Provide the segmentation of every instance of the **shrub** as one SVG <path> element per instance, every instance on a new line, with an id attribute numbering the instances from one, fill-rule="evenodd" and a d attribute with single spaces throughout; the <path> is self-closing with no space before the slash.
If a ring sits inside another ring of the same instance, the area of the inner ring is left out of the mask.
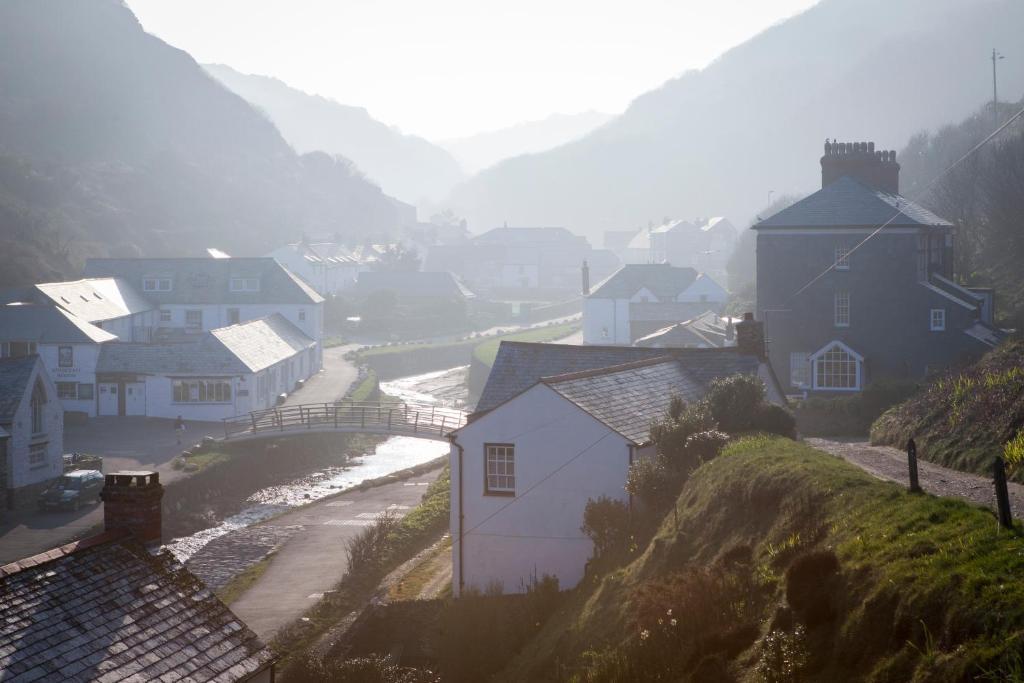
<path id="1" fill-rule="evenodd" d="M 620 501 L 614 500 L 606 496 L 602 496 L 597 499 L 589 499 L 585 507 L 583 524 L 580 530 L 594 542 L 594 558 L 597 559 L 622 550 L 625 546 L 629 536 L 629 511 L 627 506 Z"/>
<path id="2" fill-rule="evenodd" d="M 687 457 L 698 465 L 716 457 L 728 442 L 730 438 L 728 434 L 717 430 L 709 430 L 690 435 L 686 442 Z"/>
<path id="3" fill-rule="evenodd" d="M 839 562 L 834 552 L 830 550 L 808 552 L 796 558 L 786 571 L 786 599 L 797 615 L 808 625 L 813 625 L 827 621 L 834 616 L 833 601 L 833 578 L 838 574 L 840 567 Z"/>
<path id="4" fill-rule="evenodd" d="M 706 403 L 702 402 L 686 405 L 680 402 L 677 406 L 674 402 L 670 407 L 666 417 L 654 423 L 651 430 L 651 436 L 656 445 L 658 454 L 665 458 L 667 465 L 676 469 L 685 469 L 677 466 L 677 460 L 681 458 L 689 438 L 694 434 L 716 429 L 717 425 L 710 412 Z"/>
<path id="5" fill-rule="evenodd" d="M 348 571 L 351 575 L 376 569 L 387 555 L 392 535 L 398 527 L 401 520 L 393 510 L 386 510 L 379 515 L 373 525 L 367 527 L 357 535 L 346 543 L 346 552 L 348 560 Z"/>
<path id="6" fill-rule="evenodd" d="M 766 403 L 757 407 L 750 426 L 750 430 L 775 434 L 789 438 L 796 438 L 796 421 L 792 413 L 784 407 L 774 404 Z"/>
<path id="7" fill-rule="evenodd" d="M 1024 430 L 1020 430 L 1016 436 L 1005 444 L 1003 450 L 1003 457 L 1007 467 L 1012 472 L 1020 468 L 1024 461 Z"/>
<path id="8" fill-rule="evenodd" d="M 436 683 L 440 681 L 439 677 L 430 671 L 398 666 L 388 658 L 377 655 L 343 660 L 323 660 L 312 656 L 308 656 L 294 664 L 289 671 L 289 680 L 318 683 Z"/>
<path id="9" fill-rule="evenodd" d="M 637 497 L 655 510 L 660 510 L 667 506 L 671 499 L 675 489 L 675 481 L 661 457 L 656 458 L 640 458 L 630 465 L 625 488 L 628 493 Z"/>
<path id="10" fill-rule="evenodd" d="M 780 630 L 774 630 L 762 639 L 756 671 L 764 683 L 795 683 L 801 679 L 801 673 L 806 665 L 808 657 L 804 627 L 798 624 L 792 633 Z"/>
<path id="11" fill-rule="evenodd" d="M 765 389 L 764 384 L 757 376 L 738 374 L 727 377 L 714 379 L 710 384 L 705 400 L 711 415 L 721 429 L 730 433 L 749 431 L 751 420 L 759 406 L 764 403 Z"/>

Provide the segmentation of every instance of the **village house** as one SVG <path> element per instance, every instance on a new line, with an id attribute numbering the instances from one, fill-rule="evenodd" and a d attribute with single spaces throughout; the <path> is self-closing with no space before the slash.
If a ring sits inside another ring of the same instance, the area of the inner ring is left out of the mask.
<path id="1" fill-rule="evenodd" d="M 724 288 L 708 276 L 693 269 L 662 264 L 632 264 L 624 266 L 606 280 L 598 284 L 584 299 L 583 314 L 583 340 L 585 344 L 631 344 L 638 339 L 673 324 L 688 320 L 709 311 L 721 312 L 729 296 Z"/>
<path id="2" fill-rule="evenodd" d="M 363 263 L 342 245 L 332 241 L 319 241 L 311 242 L 301 241 L 278 248 L 269 255 L 323 296 L 341 293 L 354 287 L 359 273 L 369 270 L 369 264 Z"/>
<path id="3" fill-rule="evenodd" d="M 0 307 L 0 358 L 13 358 L 38 354 L 48 374 L 55 383 L 54 404 L 66 411 L 80 412 L 90 416 L 96 416 L 96 366 L 101 347 L 117 341 L 115 335 L 77 317 L 66 310 L 52 305 L 11 303 Z"/>
<path id="4" fill-rule="evenodd" d="M 720 217 L 699 218 L 692 221 L 684 219 L 665 219 L 661 225 L 639 230 L 623 245 L 618 232 L 612 232 L 611 237 L 618 246 L 618 253 L 625 264 L 669 263 L 679 266 L 686 266 L 721 277 L 725 275 L 726 264 L 734 249 L 739 235 L 735 227 L 726 217 Z"/>
<path id="5" fill-rule="evenodd" d="M 317 370 L 317 343 L 278 313 L 267 317 L 211 330 L 191 341 L 142 344 L 116 343 L 102 347 L 96 368 L 99 415 L 134 415 L 167 418 L 182 417 L 189 420 L 213 421 L 275 406 L 279 394 L 292 393 L 298 381 L 306 379 Z"/>
<path id="6" fill-rule="evenodd" d="M 273 683 L 277 656 L 195 576 L 166 550 L 158 549 L 161 537 L 161 499 L 164 491 L 155 472 L 122 472 L 107 475 L 103 492 L 105 529 L 103 533 L 0 567 L 0 592 L 4 597 L 4 619 L 0 620 L 0 668 L 6 681 L 195 681 Z"/>
<path id="7" fill-rule="evenodd" d="M 892 151 L 876 151 L 873 143 L 827 143 L 821 161 L 822 189 L 753 226 L 757 233 L 757 316 L 765 322 L 770 357 L 791 391 L 832 393 L 858 391 L 879 378 L 920 379 L 932 372 L 973 359 L 995 346 L 1004 334 L 994 326 L 994 302 L 992 290 L 966 287 L 954 282 L 953 227 L 949 222 L 899 195 L 899 166 Z"/>
<path id="8" fill-rule="evenodd" d="M 455 596 L 470 588 L 522 592 L 535 577 L 556 576 L 563 590 L 577 585 L 593 552 L 592 543 L 580 530 L 587 501 L 601 496 L 628 501 L 624 488 L 630 462 L 653 453 L 649 432 L 652 421 L 663 416 L 674 394 L 690 401 L 701 399 L 712 379 L 741 373 L 759 376 L 765 383 L 769 400 L 784 404 L 783 392 L 764 358 L 760 324 L 750 319 L 739 325 L 739 347 L 707 349 L 668 349 L 503 342 L 479 402 L 467 425 L 451 435 L 451 536 L 453 540 L 453 589 Z"/>
<path id="9" fill-rule="evenodd" d="M 392 292 L 398 301 L 403 303 L 444 302 L 466 302 L 475 298 L 475 294 L 466 287 L 456 276 L 449 272 L 409 271 L 389 271 L 381 270 L 360 273 L 353 293 L 356 297 L 364 299 L 378 292 Z"/>
<path id="10" fill-rule="evenodd" d="M 634 341 L 634 346 L 662 348 L 717 348 L 735 345 L 735 321 L 729 317 L 719 315 L 712 311 L 708 311 L 691 319 L 661 329 Z"/>
<path id="11" fill-rule="evenodd" d="M 45 283 L 35 285 L 34 303 L 54 305 L 83 320 L 117 336 L 120 341 L 133 342 L 145 342 L 150 340 L 158 319 L 156 306 L 144 298 L 124 280 L 113 277 L 85 279 L 74 281 Z"/>
<path id="12" fill-rule="evenodd" d="M 57 390 L 38 354 L 0 359 L 0 432 L 5 436 L 0 436 L 0 509 L 21 507 L 34 504 L 37 494 L 63 472 L 63 409 L 57 397 Z"/>

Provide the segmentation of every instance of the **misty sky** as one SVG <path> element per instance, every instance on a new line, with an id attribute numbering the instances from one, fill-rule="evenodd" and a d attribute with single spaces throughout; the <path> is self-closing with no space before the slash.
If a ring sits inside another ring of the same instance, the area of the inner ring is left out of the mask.
<path id="1" fill-rule="evenodd" d="M 295 87 L 367 109 L 377 119 L 434 140 L 468 135 L 550 115 L 595 110 L 618 114 L 632 98 L 687 70 L 704 66 L 725 50 L 777 22 L 816 4 L 816 0 L 518 0 L 502 2 L 484 0 L 126 0 L 147 30 L 192 54 L 198 61 L 223 63 L 244 72 L 276 76 Z"/>

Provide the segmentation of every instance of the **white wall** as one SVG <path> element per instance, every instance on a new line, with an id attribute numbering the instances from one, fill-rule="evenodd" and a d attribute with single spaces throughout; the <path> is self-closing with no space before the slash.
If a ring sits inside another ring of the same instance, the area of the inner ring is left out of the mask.
<path id="1" fill-rule="evenodd" d="M 92 384 L 94 399 L 90 400 L 65 400 L 61 402 L 65 411 L 81 411 L 93 418 L 96 414 L 96 366 L 100 349 L 100 344 L 41 344 L 36 348 L 53 382 L 71 382 Z M 59 367 L 59 346 L 71 346 L 73 350 L 73 366 L 69 368 Z"/>
<path id="2" fill-rule="evenodd" d="M 728 292 L 710 277 L 704 276 L 697 278 L 691 285 L 677 296 L 676 300 L 679 302 L 695 302 L 706 301 L 710 303 L 726 303 L 728 300 Z"/>
<path id="3" fill-rule="evenodd" d="M 587 297 L 584 301 L 583 308 L 583 344 L 622 344 L 627 345 L 631 344 L 629 320 L 629 302 L 625 299 L 618 300 Z"/>
<path id="4" fill-rule="evenodd" d="M 505 592 L 520 592 L 532 576 L 557 575 L 561 589 L 572 588 L 583 578 L 585 566 L 592 553 L 592 542 L 580 532 L 586 500 L 604 495 L 626 502 L 628 497 L 624 489 L 629 463 L 629 442 L 544 385 L 538 385 L 459 430 L 455 441 L 463 447 L 462 463 L 463 567 L 465 586 L 483 589 L 500 582 Z M 485 495 L 485 443 L 511 443 L 515 445 L 516 496 Z M 453 446 L 451 453 L 452 480 L 451 533 L 453 540 L 453 590 L 459 594 L 459 450 Z M 563 464 L 564 468 L 544 480 Z"/>
<path id="5" fill-rule="evenodd" d="M 14 489 L 47 481 L 59 476 L 63 470 L 63 409 L 56 395 L 56 388 L 52 381 L 44 372 L 40 373 L 37 365 L 28 383 L 21 403 L 12 420 L 11 424 L 5 428 L 11 435 L 7 445 L 8 455 L 8 487 Z M 32 434 L 31 405 L 30 399 L 37 377 L 42 379 L 46 393 L 46 403 L 44 409 L 44 432 L 37 436 Z M 46 461 L 41 465 L 29 466 L 29 444 L 46 442 Z"/>

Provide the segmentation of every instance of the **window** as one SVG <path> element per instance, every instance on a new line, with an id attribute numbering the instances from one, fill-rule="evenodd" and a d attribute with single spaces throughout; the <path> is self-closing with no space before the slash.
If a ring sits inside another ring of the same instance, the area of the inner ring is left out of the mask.
<path id="1" fill-rule="evenodd" d="M 69 368 L 74 366 L 73 351 L 73 346 L 58 346 L 58 366 L 64 368 Z"/>
<path id="2" fill-rule="evenodd" d="M 238 308 L 227 308 L 228 323 L 232 325 L 240 323 L 240 312 Z"/>
<path id="3" fill-rule="evenodd" d="M 154 292 L 168 292 L 172 290 L 172 282 L 171 278 L 165 277 L 145 277 L 143 280 L 143 291 Z"/>
<path id="4" fill-rule="evenodd" d="M 186 328 L 195 329 L 202 329 L 203 324 L 202 323 L 203 314 L 202 310 L 186 310 L 185 322 Z"/>
<path id="5" fill-rule="evenodd" d="M 44 432 L 44 408 L 46 401 L 46 397 L 45 390 L 41 381 L 37 379 L 31 396 L 30 403 L 32 434 L 40 434 Z"/>
<path id="6" fill-rule="evenodd" d="M 37 353 L 35 342 L 21 342 L 13 341 L 3 343 L 0 349 L 0 357 L 21 357 Z"/>
<path id="7" fill-rule="evenodd" d="M 514 444 L 485 444 L 486 460 L 486 470 L 485 493 L 497 495 L 515 495 L 515 477 Z"/>
<path id="8" fill-rule="evenodd" d="M 172 322 L 172 310 L 160 310 L 160 317 L 159 315 L 160 322 Z"/>
<path id="9" fill-rule="evenodd" d="M 813 362 L 814 370 L 814 388 L 824 390 L 858 390 L 860 386 L 860 371 L 862 359 L 851 351 L 841 343 L 835 342 L 815 355 Z"/>
<path id="10" fill-rule="evenodd" d="M 834 323 L 836 327 L 849 327 L 850 323 L 850 296 L 848 292 L 836 292 L 834 300 Z"/>
<path id="11" fill-rule="evenodd" d="M 229 380 L 211 379 L 191 379 L 187 380 L 173 380 L 173 402 L 178 403 L 223 403 L 230 402 L 232 397 L 232 388 Z"/>
<path id="12" fill-rule="evenodd" d="M 849 270 L 850 265 L 849 260 L 850 250 L 848 246 L 844 245 L 839 245 L 835 247 L 835 259 L 834 264 L 836 270 Z"/>
<path id="13" fill-rule="evenodd" d="M 91 383 L 80 383 L 78 386 L 78 400 L 92 400 L 94 397 L 94 385 Z"/>
<path id="14" fill-rule="evenodd" d="M 811 385 L 810 362 L 810 357 L 808 353 L 804 352 L 792 352 L 790 355 L 790 382 L 791 386 L 802 388 L 809 388 Z"/>
<path id="15" fill-rule="evenodd" d="M 38 443 L 29 445 L 28 460 L 30 469 L 38 469 L 46 466 L 46 453 L 47 443 Z"/>
<path id="16" fill-rule="evenodd" d="M 930 314 L 930 331 L 944 331 L 946 327 L 946 309 L 931 309 Z"/>
<path id="17" fill-rule="evenodd" d="M 62 400 L 77 400 L 78 396 L 77 383 L 71 382 L 57 382 L 56 385 L 58 398 Z"/>
<path id="18" fill-rule="evenodd" d="M 230 291 L 235 292 L 256 292 L 260 291 L 259 278 L 239 277 L 230 279 Z"/>

